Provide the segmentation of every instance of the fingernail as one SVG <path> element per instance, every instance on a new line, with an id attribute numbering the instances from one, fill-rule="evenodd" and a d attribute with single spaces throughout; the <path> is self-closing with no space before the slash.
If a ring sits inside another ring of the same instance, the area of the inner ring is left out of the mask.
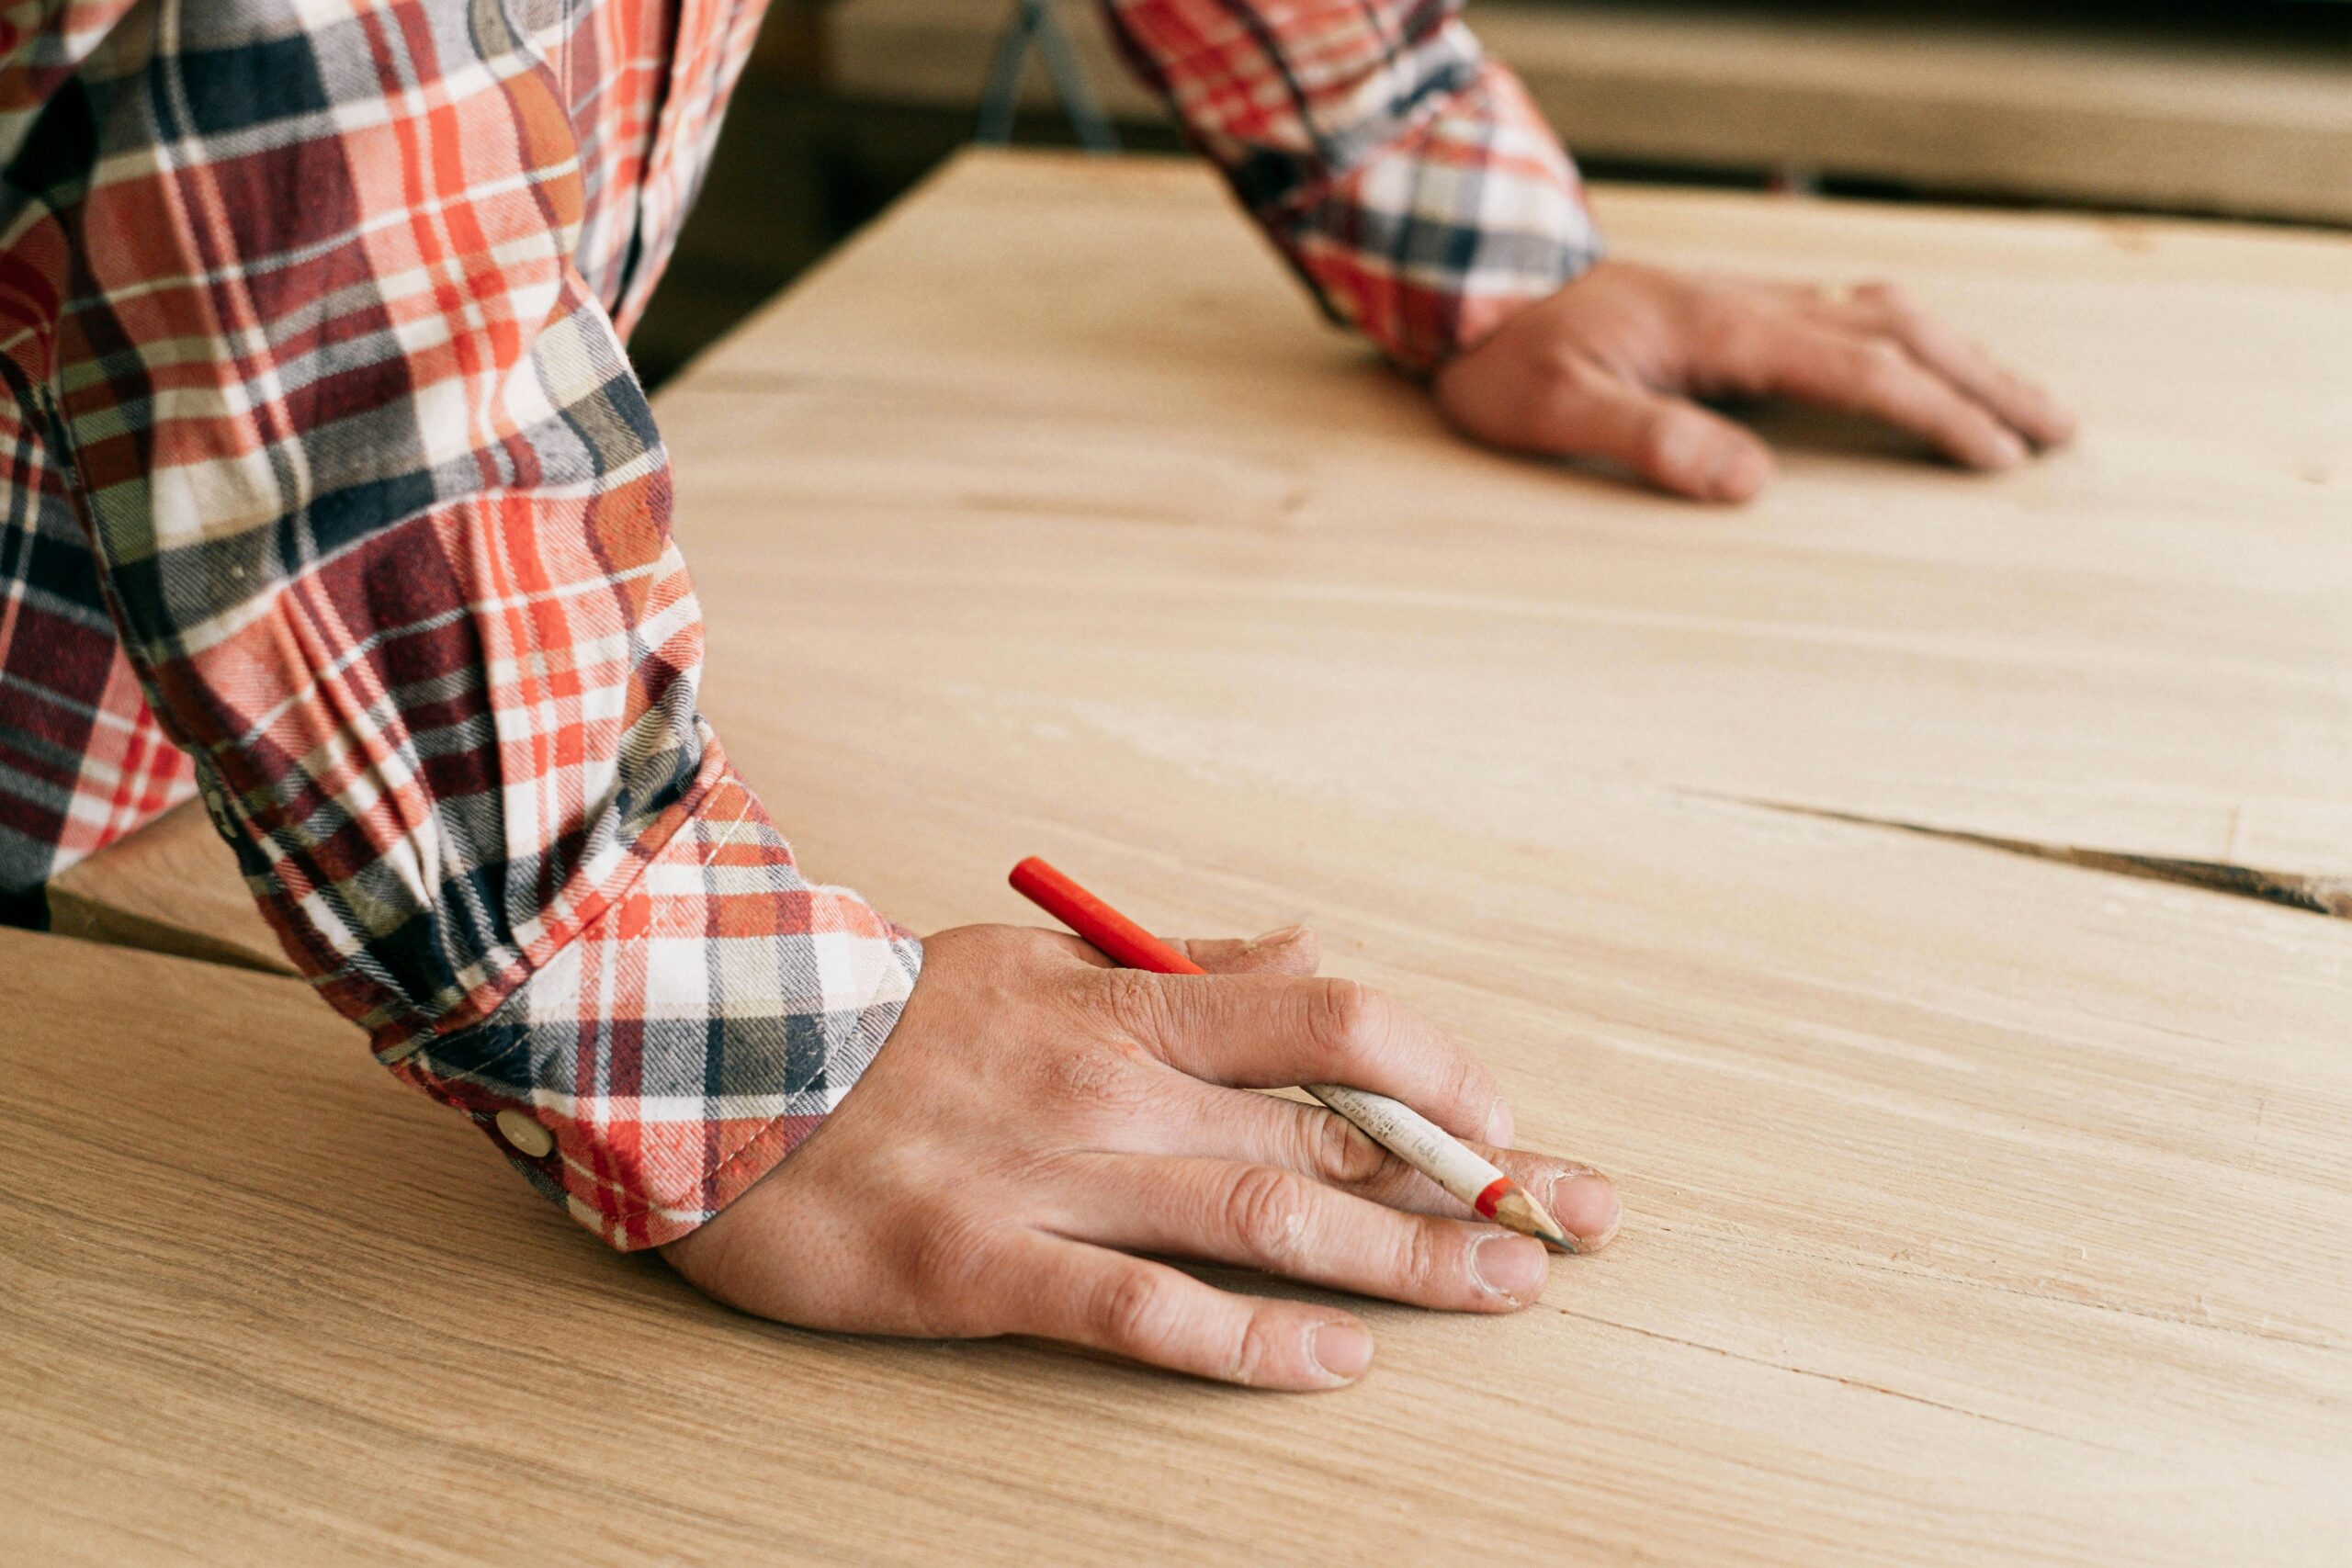
<path id="1" fill-rule="evenodd" d="M 1329 1375 L 1342 1381 L 1352 1381 L 1361 1376 L 1372 1359 L 1374 1349 L 1372 1338 L 1361 1325 L 1346 1320 L 1335 1320 L 1317 1325 L 1310 1331 L 1308 1347 L 1311 1359 Z"/>
<path id="2" fill-rule="evenodd" d="M 1993 466 L 1999 468 L 2009 468 L 2023 463 L 2030 457 L 2029 449 L 2023 440 L 2014 433 L 2005 429 L 1996 432 L 1992 446 L 1994 455 Z"/>
<path id="3" fill-rule="evenodd" d="M 1305 929 L 1302 925 L 1294 924 L 1254 937 L 1247 945 L 1252 949 L 1288 944 L 1297 940 L 1304 934 Z"/>
<path id="4" fill-rule="evenodd" d="M 1490 1111 L 1484 1135 L 1484 1141 L 1493 1147 L 1506 1148 L 1510 1146 L 1515 1134 L 1515 1118 L 1507 1102 L 1498 1100 Z"/>
<path id="5" fill-rule="evenodd" d="M 1545 1205 L 1557 1222 L 1578 1239 L 1581 1250 L 1591 1250 L 1606 1245 L 1613 1237 L 1622 1221 L 1622 1197 L 1607 1178 L 1588 1167 L 1572 1166 L 1555 1176 L 1545 1197 Z"/>
<path id="6" fill-rule="evenodd" d="M 1469 1258 L 1471 1276 L 1483 1291 L 1523 1305 L 1540 1292 L 1549 1267 L 1543 1244 L 1528 1237 L 1512 1234 L 1491 1234 L 1474 1239 Z"/>

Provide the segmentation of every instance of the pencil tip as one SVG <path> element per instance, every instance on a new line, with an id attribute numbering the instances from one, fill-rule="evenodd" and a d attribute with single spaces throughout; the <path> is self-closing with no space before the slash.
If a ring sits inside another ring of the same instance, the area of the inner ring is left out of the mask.
<path id="1" fill-rule="evenodd" d="M 1580 1250 L 1578 1243 L 1521 1187 L 1513 1182 L 1512 1189 L 1496 1207 L 1495 1219 L 1508 1227 L 1543 1241 L 1566 1253 L 1574 1254 Z"/>

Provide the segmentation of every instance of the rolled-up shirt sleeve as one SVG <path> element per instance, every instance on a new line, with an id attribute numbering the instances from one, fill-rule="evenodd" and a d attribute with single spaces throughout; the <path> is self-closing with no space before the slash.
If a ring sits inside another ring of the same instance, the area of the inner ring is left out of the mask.
<path id="1" fill-rule="evenodd" d="M 12 123 L 0 313 L 11 387 L 65 470 L 125 649 L 164 730 L 195 759 L 202 797 L 290 956 L 395 1073 L 471 1117 L 539 1187 L 617 1246 L 651 1246 L 693 1229 L 783 1157 L 840 1100 L 894 1023 L 921 965 L 920 944 L 849 891 L 812 884 L 696 709 L 704 628 L 672 530 L 669 459 L 605 310 L 573 266 L 582 177 L 557 76 L 505 6 L 231 0 L 209 7 L 134 5 L 80 20 L 101 41 L 69 78 L 19 77 L 43 96 Z"/>
<path id="2" fill-rule="evenodd" d="M 1165 98 L 1191 141 L 1222 167 L 1234 191 L 1334 319 L 1363 332 L 1403 368 L 1425 371 L 1475 344 L 1514 311 L 1580 275 L 1601 253 L 1575 166 L 1513 74 L 1486 55 L 1459 16 L 1459 0 L 1102 0 L 1114 31 L 1135 71 Z"/>

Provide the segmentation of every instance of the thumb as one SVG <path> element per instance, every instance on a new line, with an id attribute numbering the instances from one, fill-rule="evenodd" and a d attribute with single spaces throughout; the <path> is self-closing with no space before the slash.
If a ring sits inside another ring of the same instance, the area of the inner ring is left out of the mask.
<path id="1" fill-rule="evenodd" d="M 1658 394 L 1605 373 L 1594 373 L 1574 378 L 1548 399 L 1535 431 L 1536 444 L 1559 455 L 1604 458 L 1632 470 L 1660 488 L 1695 499 L 1742 502 L 1758 492 L 1774 471 L 1769 448 L 1748 430 L 1685 399 Z"/>
<path id="2" fill-rule="evenodd" d="M 1251 939 L 1171 940 L 1172 943 L 1213 975 L 1261 974 L 1303 976 L 1314 975 L 1319 963 L 1319 942 L 1313 930 L 1296 925 Z"/>

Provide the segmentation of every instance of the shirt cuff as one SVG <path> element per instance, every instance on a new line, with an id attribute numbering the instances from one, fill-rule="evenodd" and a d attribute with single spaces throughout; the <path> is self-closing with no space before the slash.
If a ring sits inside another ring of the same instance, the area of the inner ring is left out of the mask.
<path id="1" fill-rule="evenodd" d="M 763 806 L 728 765 L 714 739 L 703 757 L 703 786 L 634 879 L 477 1024 L 407 1046 L 391 1070 L 470 1115 L 537 1188 L 615 1247 L 631 1250 L 675 1240 L 710 1218 L 789 1154 L 846 1095 L 893 1027 L 921 970 L 922 944 L 849 890 L 808 884 Z"/>
<path id="2" fill-rule="evenodd" d="M 1510 316 L 1583 274 L 1603 254 L 1603 241 L 1587 209 L 1577 168 L 1514 74 L 1489 60 L 1460 91 L 1434 96 L 1422 118 L 1404 127 L 1374 156 L 1261 216 L 1334 318 L 1364 333 L 1402 369 L 1425 373 L 1476 345 Z"/>

